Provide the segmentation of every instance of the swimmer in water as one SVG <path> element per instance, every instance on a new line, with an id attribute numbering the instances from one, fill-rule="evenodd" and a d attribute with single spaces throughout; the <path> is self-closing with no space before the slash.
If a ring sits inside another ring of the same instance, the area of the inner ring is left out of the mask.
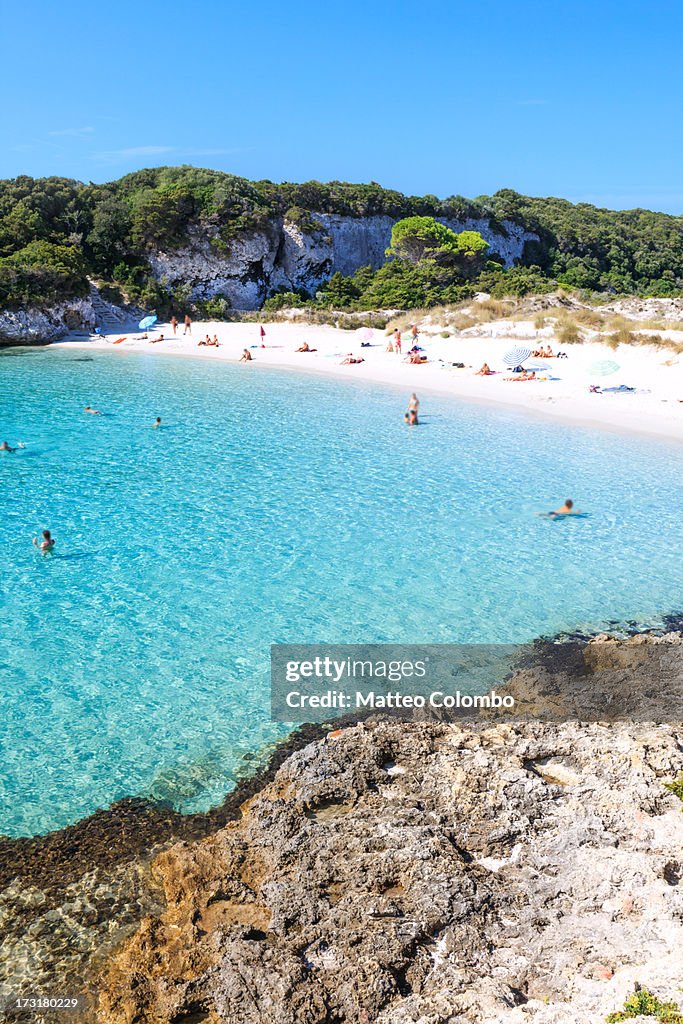
<path id="1" fill-rule="evenodd" d="M 50 530 L 46 529 L 42 531 L 41 539 L 39 541 L 38 537 L 33 537 L 33 545 L 39 549 L 44 556 L 51 553 L 55 545 L 55 540 L 52 538 Z"/>
<path id="2" fill-rule="evenodd" d="M 419 424 L 417 413 L 416 409 L 409 409 L 404 415 L 404 422 L 408 425 L 413 426 Z"/>
<path id="3" fill-rule="evenodd" d="M 580 514 L 579 511 L 574 509 L 574 503 L 572 499 L 567 499 L 562 507 L 549 513 L 550 517 L 556 517 L 569 515 Z"/>
<path id="4" fill-rule="evenodd" d="M 159 428 L 161 425 L 161 417 L 156 417 L 155 421 L 150 426 L 154 429 Z"/>
<path id="5" fill-rule="evenodd" d="M 100 416 L 103 414 L 101 412 L 93 408 L 88 405 L 84 408 L 84 412 L 90 414 Z"/>
<path id="6" fill-rule="evenodd" d="M 4 452 L 8 452 L 12 453 L 16 451 L 16 448 L 11 447 L 5 440 L 0 445 L 0 451 Z"/>

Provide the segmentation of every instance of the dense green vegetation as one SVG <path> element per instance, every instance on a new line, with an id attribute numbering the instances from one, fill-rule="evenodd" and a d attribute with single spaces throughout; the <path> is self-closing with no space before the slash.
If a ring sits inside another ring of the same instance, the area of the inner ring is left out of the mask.
<path id="1" fill-rule="evenodd" d="M 434 196 L 408 197 L 375 184 L 253 182 L 217 171 L 180 167 L 143 170 L 103 185 L 84 184 L 64 178 L 33 179 L 26 176 L 0 182 L 0 307 L 46 304 L 86 292 L 88 275 L 106 283 L 131 301 L 161 310 L 188 300 L 184 294 L 172 295 L 151 276 L 146 254 L 158 247 L 181 247 L 193 232 L 209 232 L 217 252 L 228 254 L 235 239 L 261 228 L 276 239 L 278 218 L 286 216 L 311 235 L 323 230 L 316 213 L 333 213 L 356 217 L 383 214 L 404 221 L 422 222 L 425 238 L 410 234 L 412 250 L 397 236 L 393 258 L 376 272 L 364 267 L 347 280 L 336 276 L 307 301 L 349 309 L 404 308 L 456 301 L 475 290 L 521 295 L 562 285 L 595 291 L 650 295 L 683 295 L 683 218 L 641 210 L 615 212 L 562 200 L 525 197 L 509 190 L 471 200 L 456 196 L 441 200 Z M 495 254 L 478 247 L 477 232 L 463 232 L 452 241 L 432 219 L 482 218 L 504 233 L 502 222 L 508 220 L 538 234 L 539 242 L 527 243 L 520 267 L 505 272 Z M 270 305 L 283 304 L 287 297 L 275 296 Z"/>

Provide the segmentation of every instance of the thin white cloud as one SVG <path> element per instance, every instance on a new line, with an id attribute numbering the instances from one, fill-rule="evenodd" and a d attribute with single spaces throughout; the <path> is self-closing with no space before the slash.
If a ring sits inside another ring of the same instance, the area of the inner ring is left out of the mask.
<path id="1" fill-rule="evenodd" d="M 197 149 L 183 150 L 179 151 L 181 155 L 193 157 L 206 156 L 213 156 L 234 155 L 243 153 L 249 151 L 244 148 L 237 147 L 235 148 L 215 148 Z"/>
<path id="2" fill-rule="evenodd" d="M 91 126 L 83 126 L 85 127 L 73 128 L 68 128 L 57 130 L 48 131 L 48 136 L 55 137 L 71 137 L 75 138 L 84 137 L 95 132 L 95 128 Z"/>
<path id="3" fill-rule="evenodd" d="M 103 151 L 93 154 L 94 158 L 101 160 L 113 161 L 139 157 L 156 156 L 175 152 L 174 147 L 149 145 L 145 146 L 131 147 L 114 150 Z"/>

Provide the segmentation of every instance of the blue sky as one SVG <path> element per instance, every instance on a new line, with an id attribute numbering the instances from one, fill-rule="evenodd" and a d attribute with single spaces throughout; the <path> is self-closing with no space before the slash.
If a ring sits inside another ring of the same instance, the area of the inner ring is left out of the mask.
<path id="1" fill-rule="evenodd" d="M 253 178 L 375 181 L 408 193 L 475 196 L 508 187 L 533 195 L 555 195 L 617 208 L 640 206 L 683 214 L 683 92 L 680 49 L 683 27 L 681 0 L 554 3 L 550 0 L 440 0 L 330 3 L 299 0 L 289 8 L 269 0 L 234 3 L 217 0 L 123 0 L 105 5 L 75 0 L 62 4 L 0 0 L 5 91 L 1 113 L 0 177 L 55 174 L 102 182 L 145 166 L 184 163 L 212 167 Z"/>

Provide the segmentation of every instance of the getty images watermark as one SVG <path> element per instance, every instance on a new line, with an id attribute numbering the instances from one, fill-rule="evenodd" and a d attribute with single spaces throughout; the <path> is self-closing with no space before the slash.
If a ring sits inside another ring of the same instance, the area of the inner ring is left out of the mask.
<path id="1" fill-rule="evenodd" d="M 517 651 L 515 647 L 500 645 L 274 645 L 271 649 L 272 713 L 273 720 L 320 722 L 359 712 L 406 712 L 413 718 L 415 712 L 465 712 L 496 709 L 514 710 L 514 696 L 497 691 L 494 684 L 501 682 L 509 672 Z"/>
<path id="2" fill-rule="evenodd" d="M 663 640 L 636 644 L 539 641 L 529 645 L 274 645 L 271 649 L 271 712 L 274 721 L 321 723 L 344 717 L 386 714 L 410 720 L 511 720 L 680 722 L 683 717 L 683 644 Z"/>

